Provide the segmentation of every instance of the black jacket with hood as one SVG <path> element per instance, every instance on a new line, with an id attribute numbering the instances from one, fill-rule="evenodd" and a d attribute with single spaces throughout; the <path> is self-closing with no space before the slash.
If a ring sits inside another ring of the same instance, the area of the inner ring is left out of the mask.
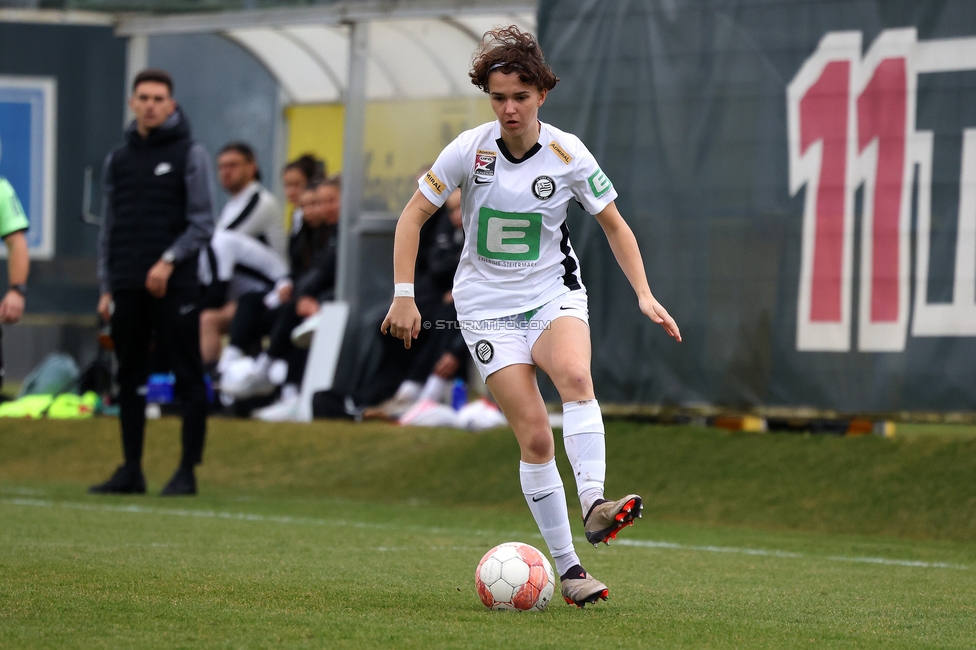
<path id="1" fill-rule="evenodd" d="M 102 292 L 144 287 L 148 270 L 168 251 L 173 252 L 175 266 L 168 287 L 191 289 L 197 286 L 197 269 L 198 251 L 207 245 L 214 230 L 212 183 L 210 158 L 203 146 L 191 140 L 189 123 L 178 108 L 163 124 L 150 132 L 146 138 L 139 135 L 133 122 L 126 130 L 125 143 L 107 156 L 103 170 L 103 219 L 99 240 L 99 276 Z"/>

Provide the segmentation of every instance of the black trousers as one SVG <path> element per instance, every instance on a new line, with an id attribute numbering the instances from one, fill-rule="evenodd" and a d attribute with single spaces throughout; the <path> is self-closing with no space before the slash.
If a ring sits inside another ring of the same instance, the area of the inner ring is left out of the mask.
<path id="1" fill-rule="evenodd" d="M 455 306 L 451 303 L 444 303 L 439 297 L 436 302 L 432 301 L 424 303 L 423 320 L 434 323 L 434 327 L 422 331 L 420 336 L 427 339 L 412 362 L 406 379 L 420 383 L 425 382 L 444 353 L 449 351 L 458 358 L 460 364 L 456 376 L 465 377 L 467 360 L 470 356 L 463 342 Z"/>
<path id="2" fill-rule="evenodd" d="M 352 393 L 353 401 L 360 406 L 374 406 L 393 396 L 404 380 L 411 380 L 424 383 L 447 345 L 443 343 L 452 330 L 439 331 L 435 328 L 421 330 L 419 337 L 412 342 L 410 350 L 404 348 L 403 341 L 392 336 L 380 334 L 379 329 L 382 320 L 382 316 L 376 322 L 367 325 L 366 330 L 378 361 L 374 361 L 359 379 Z M 417 296 L 416 302 L 423 321 L 434 322 L 452 313 L 451 319 L 456 319 L 452 304 L 448 312 L 443 311 L 445 307 L 440 295 Z"/>
<path id="3" fill-rule="evenodd" d="M 170 289 L 163 298 L 152 298 L 144 288 L 119 290 L 113 293 L 115 308 L 111 321 L 113 342 L 118 361 L 118 371 L 120 418 L 123 449 L 126 463 L 141 464 L 145 433 L 145 394 L 143 390 L 148 378 L 150 363 L 150 345 L 155 342 L 157 358 L 165 358 L 175 377 L 175 393 L 182 405 L 182 467 L 190 468 L 202 461 L 208 409 L 199 342 L 199 289 Z"/>
<path id="4" fill-rule="evenodd" d="M 300 385 L 303 377 L 309 350 L 297 349 L 291 341 L 291 333 L 304 319 L 295 312 L 297 300 L 293 299 L 272 310 L 265 307 L 262 293 L 249 293 L 240 297 L 230 331 L 230 343 L 247 352 L 265 335 L 269 335 L 269 346 L 267 352 L 270 357 L 288 361 L 288 370 L 287 383 Z"/>

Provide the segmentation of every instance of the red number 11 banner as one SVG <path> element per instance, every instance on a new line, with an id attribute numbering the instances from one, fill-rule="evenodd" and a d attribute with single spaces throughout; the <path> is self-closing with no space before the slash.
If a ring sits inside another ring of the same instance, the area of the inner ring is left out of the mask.
<path id="1" fill-rule="evenodd" d="M 787 87 L 787 101 L 790 195 L 805 189 L 797 328 L 797 350 L 846 352 L 852 349 L 854 290 L 855 205 L 860 191 L 860 233 L 856 340 L 858 351 L 904 351 L 910 323 L 912 337 L 976 336 L 976 128 L 963 130 L 952 302 L 930 302 L 928 296 L 932 218 L 933 131 L 916 130 L 918 75 L 976 70 L 976 38 L 917 41 L 915 28 L 882 31 L 863 56 L 861 32 L 828 32 Z M 912 260 L 912 207 L 916 213 L 914 274 Z M 909 296 L 914 279 L 914 300 Z"/>

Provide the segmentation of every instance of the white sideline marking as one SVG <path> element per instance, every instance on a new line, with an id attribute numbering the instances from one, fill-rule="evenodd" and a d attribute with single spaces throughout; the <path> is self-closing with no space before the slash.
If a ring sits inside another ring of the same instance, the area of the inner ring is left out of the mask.
<path id="1" fill-rule="evenodd" d="M 891 559 L 889 558 L 854 556 L 812 556 L 801 553 L 773 550 L 729 547 L 689 545 L 668 542 L 644 540 L 615 540 L 616 544 L 628 546 L 720 553 L 738 554 L 785 558 L 820 558 L 832 561 L 861 563 L 926 568 L 934 568 L 967 570 L 969 566 L 949 563 Z"/>
<path id="2" fill-rule="evenodd" d="M 91 511 L 165 515 L 198 518 L 221 519 L 256 522 L 347 527 L 370 529 L 403 529 L 434 533 L 456 534 L 459 530 L 451 528 L 375 523 L 337 519 L 265 515 L 208 510 L 157 508 L 135 505 L 114 505 L 71 502 L 60 502 L 38 499 L 14 498 L 12 499 L 0 499 L 0 503 L 9 505 L 33 507 L 59 507 L 69 509 Z M 526 536 L 522 533 L 507 533 L 503 531 L 468 529 L 465 533 L 481 536 L 505 534 Z M 541 539 L 541 535 L 536 533 L 527 536 Z"/>
<path id="3" fill-rule="evenodd" d="M 73 502 L 58 502 L 39 499 L 14 498 L 0 500 L 2 504 L 30 507 L 58 507 L 78 510 L 143 514 L 150 514 L 272 523 L 339 526 L 372 529 L 405 529 L 436 533 L 458 533 L 457 529 L 372 523 L 334 519 L 264 515 L 207 510 L 156 508 L 136 505 L 101 505 Z M 707 545 L 689 545 L 672 542 L 649 540 L 614 540 L 615 544 L 624 546 L 717 553 L 736 554 L 793 559 L 825 559 L 831 561 L 861 563 L 922 568 L 968 570 L 968 565 L 860 556 L 815 556 L 797 552 Z M 501 531 L 474 530 L 463 530 L 464 533 L 482 536 L 502 534 Z M 379 551 L 392 551 L 405 550 L 409 547 L 379 547 Z M 524 533 L 511 533 L 516 536 L 542 538 L 538 533 L 528 535 Z M 457 551 L 463 547 L 448 547 Z M 430 547 L 434 549 L 442 549 L 447 547 Z"/>

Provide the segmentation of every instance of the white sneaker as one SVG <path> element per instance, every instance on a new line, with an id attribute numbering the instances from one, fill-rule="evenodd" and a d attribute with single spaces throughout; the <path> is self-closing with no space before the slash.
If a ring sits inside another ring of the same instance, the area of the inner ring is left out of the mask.
<path id="1" fill-rule="evenodd" d="M 403 425 L 437 427 L 458 427 L 458 414 L 450 407 L 431 400 L 427 399 L 420 401 L 409 410 L 400 418 L 399 423 Z"/>
<path id="2" fill-rule="evenodd" d="M 220 374 L 224 374 L 230 365 L 244 357 L 244 355 L 240 348 L 232 345 L 227 345 L 223 350 L 217 364 L 216 370 Z"/>
<path id="3" fill-rule="evenodd" d="M 311 345 L 312 340 L 318 327 L 320 317 L 319 313 L 316 313 L 306 319 L 292 330 L 291 335 L 291 339 L 294 346 L 301 349 L 308 349 Z"/>
<path id="4" fill-rule="evenodd" d="M 364 412 L 364 417 L 368 419 L 376 418 L 390 420 L 398 420 L 403 416 L 416 404 L 416 400 L 407 398 L 399 398 L 394 396 L 374 407 L 367 408 Z"/>
<path id="5" fill-rule="evenodd" d="M 237 400 L 270 395 L 277 387 L 267 376 L 267 364 L 262 364 L 249 357 L 245 357 L 229 364 L 221 379 L 220 386 L 221 392 Z"/>
<path id="6" fill-rule="evenodd" d="M 282 395 L 280 400 L 266 407 L 257 410 L 252 413 L 252 417 L 259 420 L 267 422 L 292 422 L 299 421 L 299 410 L 300 396 L 297 392 L 293 394 Z"/>
<path id="7" fill-rule="evenodd" d="M 277 386 L 283 386 L 287 380 L 288 370 L 288 363 L 282 359 L 275 359 L 269 365 L 267 373 L 269 380 Z"/>
<path id="8" fill-rule="evenodd" d="M 482 398 L 468 404 L 457 412 L 458 427 L 473 431 L 479 431 L 508 425 L 507 420 L 499 408 L 488 400 Z"/>
<path id="9" fill-rule="evenodd" d="M 222 394 L 233 396 L 242 388 L 246 380 L 246 376 L 250 373 L 254 364 L 253 358 L 249 357 L 242 357 L 225 363 L 223 368 L 221 368 L 219 386 Z"/>

